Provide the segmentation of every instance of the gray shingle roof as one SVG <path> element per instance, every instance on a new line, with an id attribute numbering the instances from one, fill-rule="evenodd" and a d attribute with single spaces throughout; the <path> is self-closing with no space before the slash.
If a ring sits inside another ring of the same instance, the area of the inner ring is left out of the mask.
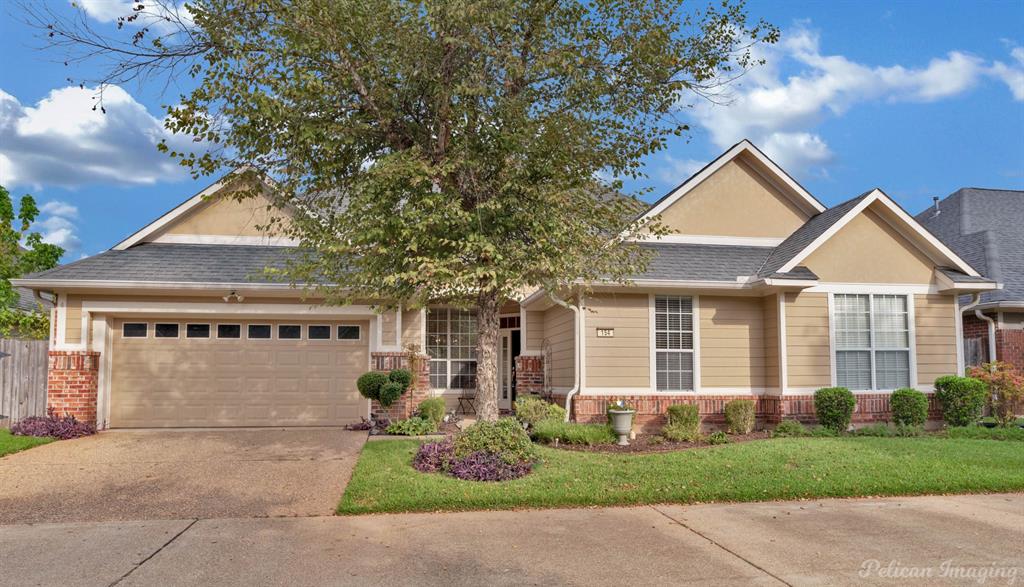
<path id="1" fill-rule="evenodd" d="M 783 273 L 778 272 L 772 273 L 764 277 L 775 279 L 806 280 L 817 280 L 818 276 L 805 266 L 797 266 L 791 271 Z"/>
<path id="2" fill-rule="evenodd" d="M 980 273 L 990 279 L 1003 283 L 1003 289 L 982 293 L 982 303 L 1007 301 L 1024 302 L 1024 191 L 971 188 L 962 188 L 939 202 L 939 215 L 931 206 L 915 218 Z"/>
<path id="3" fill-rule="evenodd" d="M 27 276 L 26 279 L 67 280 L 88 280 L 217 283 L 275 283 L 273 279 L 264 273 L 264 268 L 283 268 L 290 257 L 297 258 L 296 249 L 288 247 L 152 243 L 146 243 L 124 250 L 112 250 L 65 265 Z"/>
<path id="4" fill-rule="evenodd" d="M 645 273 L 633 277 L 637 279 L 729 281 L 734 282 L 737 277 L 745 277 L 753 275 L 772 251 L 772 247 L 663 243 L 642 243 L 643 248 L 656 252 Z"/>
<path id="5" fill-rule="evenodd" d="M 768 257 L 762 267 L 757 272 L 758 276 L 764 277 L 775 273 L 843 217 L 848 212 L 874 190 L 870 190 L 852 199 L 832 207 L 813 217 L 776 247 Z"/>
<path id="6" fill-rule="evenodd" d="M 18 300 L 14 304 L 15 309 L 26 312 L 33 312 L 40 309 L 40 302 L 36 300 L 31 289 L 22 287 L 14 287 L 15 292 L 18 296 Z M 44 311 L 49 309 L 52 305 L 49 301 L 43 300 L 41 304 Z"/>

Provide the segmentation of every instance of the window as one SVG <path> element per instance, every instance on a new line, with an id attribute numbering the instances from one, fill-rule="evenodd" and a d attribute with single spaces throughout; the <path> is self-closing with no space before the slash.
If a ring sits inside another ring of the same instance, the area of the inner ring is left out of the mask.
<path id="1" fill-rule="evenodd" d="M 217 329 L 217 339 L 239 339 L 241 335 L 241 327 L 237 324 L 218 324 Z"/>
<path id="2" fill-rule="evenodd" d="M 247 339 L 271 339 L 272 330 L 270 325 L 260 324 L 250 324 L 247 328 Z"/>
<path id="3" fill-rule="evenodd" d="M 122 338 L 144 338 L 148 336 L 148 323 L 124 323 L 122 327 Z"/>
<path id="4" fill-rule="evenodd" d="M 656 355 L 655 359 L 656 387 L 657 391 L 692 391 L 694 387 L 693 303 L 692 297 L 676 296 L 655 296 L 655 339 Z"/>
<path id="5" fill-rule="evenodd" d="M 186 338 L 210 338 L 210 324 L 186 324 Z"/>
<path id="6" fill-rule="evenodd" d="M 290 340 L 301 339 L 301 332 L 302 330 L 300 325 L 278 325 L 278 339 L 283 339 Z"/>
<path id="7" fill-rule="evenodd" d="M 331 336 L 331 327 L 327 325 L 310 325 L 307 329 L 307 338 L 310 340 L 330 340 Z"/>
<path id="8" fill-rule="evenodd" d="M 357 325 L 339 325 L 337 328 L 337 336 L 338 340 L 360 340 L 360 327 Z"/>
<path id="9" fill-rule="evenodd" d="M 176 323 L 156 323 L 154 326 L 154 336 L 157 338 L 178 338 L 179 334 L 179 325 Z"/>
<path id="10" fill-rule="evenodd" d="M 520 316 L 509 316 L 505 317 L 499 317 L 499 329 L 511 329 L 520 328 Z"/>
<path id="11" fill-rule="evenodd" d="M 427 354 L 431 357 L 430 366 L 431 387 L 441 389 L 476 389 L 476 366 L 477 322 L 475 312 L 455 309 L 440 308 L 429 310 L 427 314 Z"/>
<path id="12" fill-rule="evenodd" d="M 910 340 L 908 298 L 904 295 L 835 294 L 833 300 L 837 385 L 854 390 L 889 390 L 910 386 Z"/>

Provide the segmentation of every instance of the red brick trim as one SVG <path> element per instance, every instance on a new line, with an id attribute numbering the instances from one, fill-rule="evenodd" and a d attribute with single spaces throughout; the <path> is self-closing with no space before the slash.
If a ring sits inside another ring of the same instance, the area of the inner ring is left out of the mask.
<path id="1" fill-rule="evenodd" d="M 892 417 L 889 393 L 855 394 L 857 402 L 851 423 L 871 423 L 891 421 Z M 783 418 L 788 419 L 794 419 L 806 423 L 816 423 L 813 395 L 800 395 L 798 396 L 784 396 L 782 400 Z M 927 393 L 928 403 L 928 419 L 933 420 L 941 420 L 942 416 L 940 404 L 934 393 Z"/>
<path id="2" fill-rule="evenodd" d="M 95 425 L 96 421 L 98 381 L 99 352 L 87 351 L 48 351 L 47 406 L 55 410 L 58 415 L 72 415 L 79 420 Z"/>
<path id="3" fill-rule="evenodd" d="M 713 425 L 720 425 L 725 423 L 724 414 L 725 404 L 731 400 L 740 399 L 755 401 L 757 418 L 766 424 L 778 422 L 781 414 L 780 398 L 776 396 L 736 395 L 681 395 L 633 396 L 624 395 L 611 397 L 581 395 L 573 399 L 573 419 L 578 422 L 593 423 L 606 421 L 606 412 L 608 404 L 614 400 L 626 400 L 638 411 L 633 421 L 646 432 L 655 432 L 665 424 L 665 415 L 669 406 L 676 404 L 697 404 L 703 423 Z"/>
<path id="4" fill-rule="evenodd" d="M 545 381 L 544 360 L 544 356 L 532 356 L 521 355 L 515 358 L 516 370 L 516 390 L 518 395 L 535 394 L 543 394 L 545 390 Z"/>

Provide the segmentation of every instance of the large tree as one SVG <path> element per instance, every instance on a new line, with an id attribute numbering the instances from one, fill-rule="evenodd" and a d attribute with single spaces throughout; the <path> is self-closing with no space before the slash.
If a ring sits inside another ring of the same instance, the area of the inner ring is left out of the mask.
<path id="1" fill-rule="evenodd" d="M 762 22 L 749 22 L 742 2 L 727 0 L 694 9 L 680 0 L 438 0 L 194 0 L 185 17 L 170 4 L 141 3 L 120 25 L 129 37 L 121 40 L 97 32 L 85 18 L 65 19 L 29 8 L 32 20 L 49 31 L 52 44 L 114 59 L 102 83 L 187 71 L 195 86 L 167 111 L 167 126 L 214 147 L 202 153 L 168 152 L 200 175 L 229 166 L 247 165 L 278 181 L 277 202 L 298 211 L 291 231 L 311 254 L 291 265 L 286 275 L 297 283 L 315 277 L 328 304 L 371 298 L 412 307 L 439 302 L 478 309 L 478 408 L 483 419 L 497 418 L 496 356 L 499 304 L 529 288 L 544 287 L 551 291 L 598 279 L 621 281 L 644 267 L 647 258 L 623 236 L 660 228 L 637 224 L 638 201 L 618 196 L 616 178 L 640 175 L 642 159 L 689 129 L 679 114 L 694 100 L 707 98 L 754 63 L 750 48 L 758 42 L 774 42 L 778 30 Z"/>
<path id="2" fill-rule="evenodd" d="M 57 245 L 44 242 L 42 234 L 30 229 L 40 212 L 33 197 L 27 194 L 21 197 L 16 213 L 9 191 L 0 184 L 0 311 L 14 307 L 20 297 L 8 280 L 30 273 L 52 268 L 57 265 L 65 250 Z"/>

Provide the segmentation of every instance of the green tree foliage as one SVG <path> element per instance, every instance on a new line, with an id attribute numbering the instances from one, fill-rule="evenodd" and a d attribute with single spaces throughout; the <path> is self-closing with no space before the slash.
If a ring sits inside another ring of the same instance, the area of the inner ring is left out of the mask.
<path id="1" fill-rule="evenodd" d="M 662 233 L 657 223 L 636 222 L 641 203 L 615 193 L 621 182 L 598 179 L 640 176 L 643 158 L 663 148 L 668 137 L 690 131 L 679 115 L 693 100 L 708 98 L 754 63 L 751 46 L 777 40 L 777 29 L 762 22 L 749 22 L 742 1 L 726 0 L 693 10 L 681 0 L 514 1 L 510 0 L 195 0 L 188 5 L 196 27 L 186 33 L 133 31 L 131 41 L 114 42 L 72 20 L 63 21 L 39 10 L 33 14 L 57 45 L 114 58 L 116 64 L 102 81 L 121 81 L 185 67 L 196 88 L 168 109 L 167 127 L 215 147 L 203 153 L 168 153 L 198 175 L 244 164 L 276 180 L 278 204 L 298 211 L 292 231 L 310 255 L 293 263 L 282 276 L 292 281 L 330 283 L 316 292 L 335 305 L 368 298 L 414 307 L 437 302 L 478 309 L 477 406 L 482 419 L 497 419 L 496 359 L 499 306 L 525 289 L 540 286 L 552 291 L 595 280 L 623 281 L 646 265 L 646 255 L 623 237 L 642 232 Z"/>
<path id="2" fill-rule="evenodd" d="M 40 212 L 33 197 L 27 194 L 21 198 L 17 213 L 15 213 L 13 200 L 8 190 L 0 185 L 0 309 L 12 308 L 18 300 L 18 294 L 8 280 L 33 272 L 45 270 L 56 266 L 65 250 L 58 246 L 42 242 L 42 234 L 29 230 Z"/>

